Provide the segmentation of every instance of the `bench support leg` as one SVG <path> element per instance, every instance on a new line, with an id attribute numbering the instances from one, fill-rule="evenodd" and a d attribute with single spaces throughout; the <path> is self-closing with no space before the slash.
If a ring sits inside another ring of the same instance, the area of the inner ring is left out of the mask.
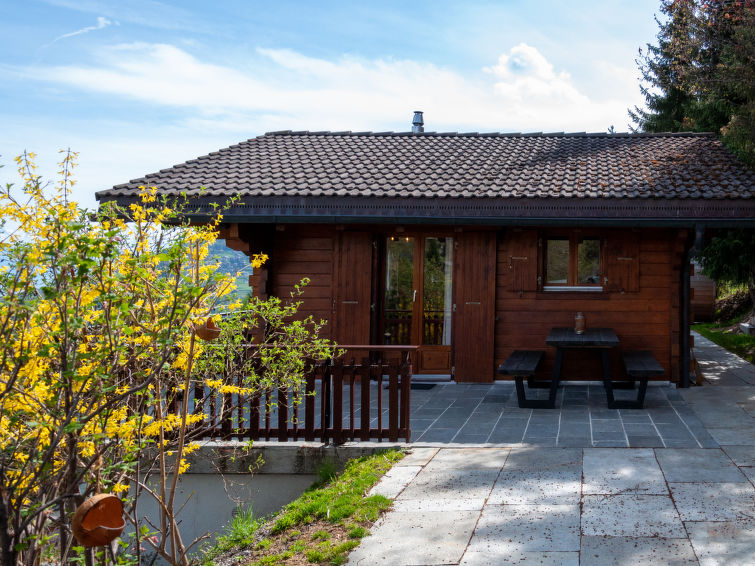
<path id="1" fill-rule="evenodd" d="M 552 387 L 548 399 L 527 399 L 525 394 L 524 385 L 524 376 L 514 376 L 515 381 L 518 404 L 520 408 L 554 408 L 555 404 L 555 395 Z M 556 384 L 556 390 L 558 385 Z"/>
<path id="2" fill-rule="evenodd" d="M 648 377 L 641 378 L 636 400 L 615 400 L 613 392 L 614 385 L 611 380 L 610 373 L 610 366 L 608 358 L 608 352 L 605 350 L 601 352 L 602 358 L 604 387 L 606 391 L 607 399 L 607 405 L 609 409 L 642 409 L 644 405 L 644 401 L 646 393 Z M 634 378 L 630 383 L 634 384 Z"/>
<path id="3" fill-rule="evenodd" d="M 557 351 L 552 380 L 549 384 L 547 382 L 534 382 L 531 376 L 514 376 L 515 381 L 518 404 L 520 408 L 554 408 L 560 377 L 560 372 L 563 354 L 560 348 Z M 530 387 L 535 383 L 534 387 L 550 387 L 549 399 L 527 399 L 525 394 L 524 383 L 524 377 L 527 377 Z"/>

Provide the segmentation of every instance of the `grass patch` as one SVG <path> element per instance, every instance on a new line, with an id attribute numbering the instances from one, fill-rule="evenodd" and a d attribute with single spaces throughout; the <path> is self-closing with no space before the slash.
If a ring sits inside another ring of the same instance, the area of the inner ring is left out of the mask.
<path id="1" fill-rule="evenodd" d="M 718 345 L 752 363 L 755 363 L 755 336 L 746 334 L 734 333 L 730 328 L 736 321 L 731 321 L 723 325 L 708 323 L 710 324 L 696 324 L 692 325 L 692 329 Z"/>
<path id="2" fill-rule="evenodd" d="M 307 491 L 299 498 L 288 505 L 274 523 L 271 530 L 272 534 L 280 533 L 299 525 L 308 524 L 318 519 L 324 519 L 332 523 L 337 523 L 346 518 L 352 518 L 354 522 L 374 522 L 381 511 L 390 505 L 390 500 L 382 496 L 363 497 L 364 493 L 377 482 L 384 473 L 401 457 L 400 453 L 392 452 L 358 459 L 348 463 L 344 473 L 328 482 L 316 484 L 314 488 Z"/>
<path id="3" fill-rule="evenodd" d="M 219 537 L 214 547 L 204 550 L 203 564 L 207 566 L 215 564 L 241 564 L 249 566 L 326 564 L 337 565 L 345 563 L 348 552 L 360 544 L 360 539 L 368 534 L 368 529 L 381 513 L 391 505 L 391 501 L 383 496 L 366 496 L 367 492 L 393 464 L 403 457 L 403 452 L 392 450 L 350 461 L 341 475 L 333 476 L 327 481 L 318 482 L 268 522 L 255 521 L 250 513 L 240 513 L 235 516 L 226 534 Z"/>
<path id="4" fill-rule="evenodd" d="M 348 534 L 349 538 L 354 539 L 360 539 L 364 537 L 368 534 L 368 529 L 367 529 L 360 525 L 351 525 L 348 529 Z"/>
<path id="5" fill-rule="evenodd" d="M 204 564 L 211 564 L 213 559 L 225 553 L 238 548 L 245 548 L 255 543 L 256 539 L 256 535 L 263 523 L 261 520 L 255 518 L 251 508 L 244 510 L 239 510 L 233 517 L 226 533 L 218 537 L 213 547 L 205 551 Z M 256 542 L 263 547 L 270 541 L 258 541 Z"/>

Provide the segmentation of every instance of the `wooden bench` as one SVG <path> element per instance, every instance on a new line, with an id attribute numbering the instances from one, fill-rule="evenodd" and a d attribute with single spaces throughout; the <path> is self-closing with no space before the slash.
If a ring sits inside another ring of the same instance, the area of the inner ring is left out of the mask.
<path id="1" fill-rule="evenodd" d="M 544 356 L 544 352 L 540 351 L 516 350 L 498 367 L 498 374 L 514 376 L 515 381 L 519 408 L 554 408 L 556 387 L 552 387 L 548 400 L 528 400 L 525 395 L 524 385 L 523 381 L 526 377 L 530 381 L 535 373 Z"/>
<path id="2" fill-rule="evenodd" d="M 636 400 L 615 400 L 613 394 L 613 384 L 609 382 L 605 384 L 608 402 L 608 408 L 615 409 L 642 409 L 643 407 L 649 378 L 663 376 L 665 371 L 658 361 L 654 358 L 651 352 L 646 350 L 639 351 L 629 350 L 622 353 L 627 376 L 633 381 L 637 379 L 640 383 Z"/>

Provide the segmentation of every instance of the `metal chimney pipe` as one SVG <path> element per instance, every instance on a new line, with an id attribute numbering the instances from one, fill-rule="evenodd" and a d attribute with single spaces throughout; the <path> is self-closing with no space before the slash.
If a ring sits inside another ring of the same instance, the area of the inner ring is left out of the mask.
<path id="1" fill-rule="evenodd" d="M 424 132 L 424 128 L 423 113 L 422 111 L 414 111 L 414 114 L 412 122 L 412 133 L 420 133 Z"/>

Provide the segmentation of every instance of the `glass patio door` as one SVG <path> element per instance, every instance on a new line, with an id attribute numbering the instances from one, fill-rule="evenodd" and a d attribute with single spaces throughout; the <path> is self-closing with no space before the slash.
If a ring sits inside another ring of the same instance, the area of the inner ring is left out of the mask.
<path id="1" fill-rule="evenodd" d="M 428 373 L 447 374 L 451 372 L 452 295 L 453 241 L 452 237 L 423 235 L 415 236 L 388 237 L 386 241 L 384 295 L 381 330 L 384 344 L 397 345 L 420 345 L 414 369 L 415 373 Z"/>

